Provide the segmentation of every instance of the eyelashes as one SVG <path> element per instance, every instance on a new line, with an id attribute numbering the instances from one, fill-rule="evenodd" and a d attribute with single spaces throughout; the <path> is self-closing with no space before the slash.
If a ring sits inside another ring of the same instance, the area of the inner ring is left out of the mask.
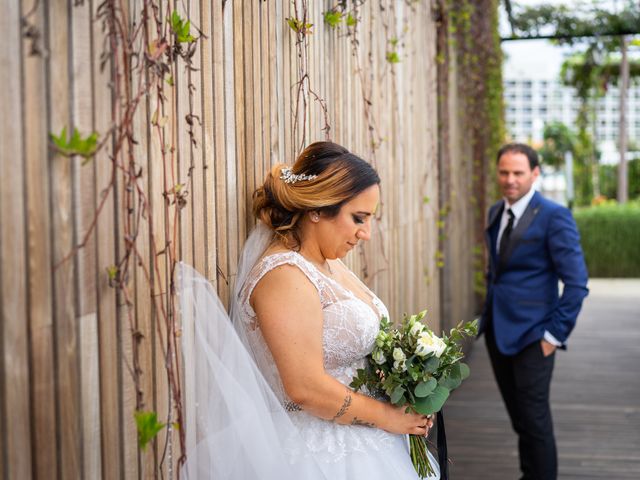
<path id="1" fill-rule="evenodd" d="M 356 215 L 353 215 L 352 217 L 355 223 L 358 224 L 364 224 L 364 219 Z"/>

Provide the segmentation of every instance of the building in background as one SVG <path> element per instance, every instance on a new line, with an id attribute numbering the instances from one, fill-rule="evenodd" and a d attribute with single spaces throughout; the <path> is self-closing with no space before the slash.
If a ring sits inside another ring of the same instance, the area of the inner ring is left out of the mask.
<path id="1" fill-rule="evenodd" d="M 527 142 L 537 146 L 543 141 L 543 129 L 545 124 L 556 121 L 561 122 L 575 130 L 575 122 L 580 103 L 572 88 L 564 86 L 558 80 L 550 79 L 510 78 L 505 70 L 504 95 L 507 131 L 514 140 Z M 595 131 L 598 148 L 601 153 L 600 162 L 604 164 L 618 163 L 619 103 L 619 92 L 617 87 L 610 87 L 604 96 L 597 101 Z M 630 146 L 640 144 L 640 85 L 632 84 L 628 92 L 627 121 L 627 134 Z M 628 158 L 634 158 L 634 152 L 629 152 Z"/>

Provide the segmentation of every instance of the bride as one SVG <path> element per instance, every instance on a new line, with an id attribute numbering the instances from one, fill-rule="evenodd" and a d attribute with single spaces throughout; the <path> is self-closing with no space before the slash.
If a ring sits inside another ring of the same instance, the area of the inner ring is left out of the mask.
<path id="1" fill-rule="evenodd" d="M 274 167 L 254 194 L 253 211 L 259 222 L 245 245 L 239 266 L 231 308 L 234 330 L 209 283 L 188 266 L 180 263 L 178 283 L 183 324 L 187 426 L 186 478 L 237 479 L 417 479 L 409 454 L 406 434 L 426 435 L 433 424 L 431 418 L 399 408 L 347 387 L 373 347 L 381 316 L 389 316 L 384 304 L 339 260 L 360 243 L 370 239 L 371 223 L 379 201 L 379 176 L 369 164 L 336 143 L 317 142 L 304 149 L 291 169 L 282 164 Z M 432 478 L 439 478 L 435 459 L 429 456 L 436 473 Z"/>

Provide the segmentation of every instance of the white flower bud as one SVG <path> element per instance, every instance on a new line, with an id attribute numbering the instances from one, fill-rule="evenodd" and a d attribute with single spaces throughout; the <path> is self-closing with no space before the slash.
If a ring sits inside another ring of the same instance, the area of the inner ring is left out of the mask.
<path id="1" fill-rule="evenodd" d="M 383 351 L 379 349 L 375 349 L 372 354 L 372 358 L 378 365 L 382 365 L 386 362 L 386 358 Z"/>

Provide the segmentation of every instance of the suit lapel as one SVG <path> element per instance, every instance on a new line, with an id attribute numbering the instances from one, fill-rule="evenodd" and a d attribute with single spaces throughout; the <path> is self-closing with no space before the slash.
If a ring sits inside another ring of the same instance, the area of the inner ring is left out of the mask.
<path id="1" fill-rule="evenodd" d="M 515 249 L 520 242 L 523 236 L 535 218 L 541 207 L 539 199 L 539 193 L 536 192 L 532 198 L 515 228 L 512 233 L 506 251 L 500 254 L 499 263 L 499 267 L 503 268 L 507 264 L 508 260 Z"/>
<path id="2" fill-rule="evenodd" d="M 501 215 L 504 208 L 504 201 L 502 200 L 497 203 L 491 208 L 489 213 L 488 224 L 485 230 L 485 236 L 489 252 L 490 270 L 494 275 L 496 271 L 496 236 L 492 234 L 492 228 Z M 494 229 L 496 233 L 498 229 Z"/>

